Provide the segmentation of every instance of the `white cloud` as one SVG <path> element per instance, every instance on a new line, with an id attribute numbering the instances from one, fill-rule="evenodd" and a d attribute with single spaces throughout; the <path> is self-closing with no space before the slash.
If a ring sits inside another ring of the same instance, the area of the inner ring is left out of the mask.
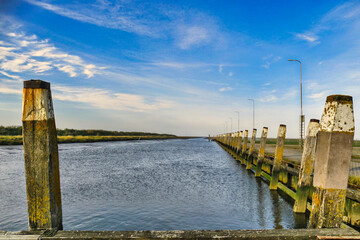
<path id="1" fill-rule="evenodd" d="M 183 26 L 179 28 L 179 34 L 180 38 L 178 43 L 180 48 L 183 49 L 188 49 L 193 46 L 198 46 L 198 45 L 206 43 L 210 41 L 210 37 L 208 31 L 208 30 L 203 27 L 199 26 L 189 26 L 191 27 L 185 26 Z"/>
<path id="2" fill-rule="evenodd" d="M 324 92 L 315 93 L 308 96 L 308 98 L 313 99 L 324 99 L 326 95 L 327 96 L 329 92 L 330 91 L 322 91 Z"/>
<path id="3" fill-rule="evenodd" d="M 184 11 L 181 7 L 177 8 L 173 5 L 149 3 L 138 4 L 137 2 L 128 1 L 124 2 L 120 1 L 109 1 L 105 0 L 93 2 L 68 4 L 54 4 L 44 0 L 24 0 L 29 3 L 42 8 L 53 12 L 59 15 L 83 22 L 99 26 L 113 29 L 117 29 L 131 33 L 148 36 L 156 38 L 173 38 L 176 45 L 180 48 L 185 50 L 194 47 L 205 45 L 217 40 L 221 39 L 221 34 L 213 18 L 200 12 L 190 11 Z"/>
<path id="4" fill-rule="evenodd" d="M 228 76 L 232 77 L 233 76 L 233 72 L 229 72 L 228 75 Z"/>
<path id="5" fill-rule="evenodd" d="M 274 89 L 270 91 L 269 90 L 265 91 L 263 91 L 260 98 L 259 99 L 260 102 L 268 103 L 272 102 L 271 103 L 286 101 L 287 104 L 297 96 L 297 90 L 293 88 L 288 88 L 290 89 L 283 89 L 280 93 L 278 90 Z M 277 93 L 276 95 L 274 94 Z"/>
<path id="6" fill-rule="evenodd" d="M 4 71 L 0 71 L 0 75 L 1 74 L 9 78 L 20 81 L 22 80 L 20 76 L 10 74 Z"/>
<path id="7" fill-rule="evenodd" d="M 281 61 L 281 57 L 279 56 L 273 56 L 271 53 L 271 55 L 261 58 L 266 61 L 265 62 L 262 66 L 263 68 L 268 69 L 269 69 L 271 65 L 279 61 L 280 59 Z"/>
<path id="8" fill-rule="evenodd" d="M 224 87 L 219 89 L 220 92 L 229 91 L 233 90 L 233 88 L 231 87 Z"/>
<path id="9" fill-rule="evenodd" d="M 319 38 L 315 35 L 311 34 L 301 34 L 299 33 L 294 35 L 299 39 L 307 41 L 311 43 L 313 43 L 317 41 L 318 39 Z"/>
<path id="10" fill-rule="evenodd" d="M 219 73 L 222 73 L 223 69 L 223 65 L 221 63 L 219 66 L 218 72 L 219 70 Z"/>
<path id="11" fill-rule="evenodd" d="M 177 69 L 194 68 L 198 68 L 205 67 L 214 66 L 217 64 L 207 63 L 198 63 L 194 62 L 192 63 L 174 62 L 154 62 L 150 63 L 150 64 L 155 66 L 173 68 Z"/>
<path id="12" fill-rule="evenodd" d="M 55 68 L 62 72 L 67 73 L 70 77 L 74 77 L 83 74 L 88 78 L 92 77 L 102 68 L 85 62 L 82 58 L 76 55 L 69 54 L 60 50 L 50 43 L 48 39 L 44 40 L 39 40 L 37 36 L 33 35 L 27 35 L 12 25 L 7 25 L 4 23 L 0 25 L 0 32 L 8 36 L 7 41 L 3 41 L 3 43 L 7 43 L 11 46 L 0 46 L 0 69 L 5 71 L 18 72 L 16 73 L 24 72 L 43 73 Z M 6 22 L 5 18 L 1 18 L 2 22 Z"/>
<path id="13" fill-rule="evenodd" d="M 65 101 L 68 101 L 82 103 L 89 105 L 98 109 L 103 109 L 121 111 L 140 112 L 144 112 L 157 110 L 165 108 L 170 108 L 175 104 L 171 101 L 163 99 L 157 98 L 151 100 L 145 99 L 142 95 L 123 93 L 114 93 L 108 90 L 96 88 L 85 88 L 61 86 L 56 85 L 52 87 L 54 99 Z"/>

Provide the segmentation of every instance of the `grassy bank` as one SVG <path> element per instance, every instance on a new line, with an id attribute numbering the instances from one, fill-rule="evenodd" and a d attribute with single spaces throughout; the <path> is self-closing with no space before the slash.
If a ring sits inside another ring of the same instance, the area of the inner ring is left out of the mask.
<path id="1" fill-rule="evenodd" d="M 285 145 L 299 145 L 299 139 L 294 139 L 288 138 L 290 139 L 285 139 Z M 267 138 L 267 139 L 266 143 L 269 144 L 276 144 L 277 139 L 275 138 Z M 354 140 L 353 145 L 353 147 L 360 147 L 360 140 Z M 260 139 L 256 139 L 256 143 L 260 143 Z M 247 141 L 250 142 L 250 139 Z"/>
<path id="2" fill-rule="evenodd" d="M 154 135 L 156 136 L 147 135 L 145 136 L 58 136 L 58 143 L 76 143 L 93 142 L 114 141 L 138 140 L 153 140 L 170 139 L 174 139 L 179 137 L 174 136 L 164 135 Z M 0 145 L 21 145 L 22 143 L 22 136 L 0 136 Z"/>

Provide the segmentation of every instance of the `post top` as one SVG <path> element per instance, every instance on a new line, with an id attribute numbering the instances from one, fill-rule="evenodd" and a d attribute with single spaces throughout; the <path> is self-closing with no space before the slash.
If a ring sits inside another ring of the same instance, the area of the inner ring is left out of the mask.
<path id="1" fill-rule="evenodd" d="M 263 129 L 268 129 L 268 127 L 263 127 Z"/>
<path id="2" fill-rule="evenodd" d="M 320 120 L 316 119 L 310 119 L 310 122 L 313 122 L 320 123 Z"/>
<path id="3" fill-rule="evenodd" d="M 349 103 L 351 102 L 352 104 L 352 96 L 346 95 L 331 95 L 327 97 L 326 102 L 335 102 L 333 101 L 344 103 Z"/>
<path id="4" fill-rule="evenodd" d="M 284 124 L 280 124 L 280 127 L 286 127 L 286 125 Z"/>
<path id="5" fill-rule="evenodd" d="M 253 128 L 253 131 L 257 131 L 257 129 L 255 128 Z"/>
<path id="6" fill-rule="evenodd" d="M 50 83 L 48 82 L 37 79 L 30 79 L 32 80 L 24 81 L 24 88 L 29 89 L 50 89 Z"/>

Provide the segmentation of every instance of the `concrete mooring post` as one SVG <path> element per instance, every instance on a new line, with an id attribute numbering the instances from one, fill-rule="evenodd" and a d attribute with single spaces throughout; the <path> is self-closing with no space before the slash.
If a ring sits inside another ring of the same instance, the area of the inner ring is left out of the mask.
<path id="1" fill-rule="evenodd" d="M 315 119 L 311 119 L 307 129 L 306 137 L 302 156 L 300 173 L 299 178 L 297 185 L 296 198 L 294 206 L 293 211 L 297 213 L 305 213 L 307 208 L 307 201 L 311 186 L 312 186 L 312 177 L 315 155 L 316 137 L 319 130 L 319 120 Z"/>
<path id="2" fill-rule="evenodd" d="M 247 147 L 248 135 L 248 130 L 245 130 L 244 134 L 244 138 L 241 154 L 241 164 L 245 164 L 245 159 Z"/>
<path id="3" fill-rule="evenodd" d="M 314 178 L 313 182 L 314 190 L 312 198 L 312 207 L 309 224 L 309 228 L 329 228 L 340 227 L 342 221 L 344 210 L 346 193 L 348 182 L 350 164 L 355 127 L 354 125 L 353 104 L 352 96 L 338 95 L 332 95 L 327 97 L 324 110 L 320 124 L 320 129 L 317 136 L 317 147 L 315 156 L 314 173 Z"/>
<path id="4" fill-rule="evenodd" d="M 261 175 L 262 168 L 265 152 L 265 148 L 268 131 L 268 129 L 267 127 L 263 127 L 262 133 L 261 136 L 260 145 L 258 155 L 257 164 L 255 173 L 255 177 L 260 177 Z"/>
<path id="5" fill-rule="evenodd" d="M 52 229 L 62 230 L 62 222 L 62 211 L 60 185 L 59 166 L 57 138 L 53 106 L 50 88 L 50 83 L 39 80 L 24 81 L 23 98 L 23 111 L 22 115 L 23 133 L 23 141 L 26 181 L 26 185 L 28 208 L 29 230 Z"/>
<path id="6" fill-rule="evenodd" d="M 286 131 L 286 125 L 281 124 L 279 127 L 278 131 L 277 140 L 275 151 L 275 155 L 273 165 L 272 171 L 272 175 L 269 188 L 271 189 L 269 190 L 277 190 L 280 170 L 283 153 L 285 139 Z"/>
<path id="7" fill-rule="evenodd" d="M 252 155 L 254 151 L 255 141 L 256 137 L 257 129 L 254 128 L 252 133 L 252 137 L 250 145 L 248 154 L 247 158 L 247 162 L 246 169 L 251 169 L 252 161 L 253 157 Z"/>

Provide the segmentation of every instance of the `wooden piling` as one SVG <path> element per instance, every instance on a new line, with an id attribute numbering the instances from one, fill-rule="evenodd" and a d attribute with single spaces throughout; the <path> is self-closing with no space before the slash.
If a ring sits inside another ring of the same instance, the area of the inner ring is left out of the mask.
<path id="1" fill-rule="evenodd" d="M 250 145 L 247 158 L 247 162 L 246 169 L 251 169 L 252 161 L 253 157 L 252 155 L 254 151 L 255 140 L 256 138 L 257 129 L 254 128 L 252 134 L 251 142 Z"/>
<path id="2" fill-rule="evenodd" d="M 272 173 L 272 177 L 270 183 L 270 187 L 269 185 L 270 190 L 277 190 L 280 170 L 283 153 L 284 144 L 285 140 L 286 130 L 286 125 L 281 124 L 279 127 L 278 131 L 277 140 L 275 151 L 274 164 L 273 163 Z"/>
<path id="3" fill-rule="evenodd" d="M 315 156 L 316 136 L 319 130 L 319 120 L 315 119 L 311 119 L 309 124 L 307 130 L 301 162 L 301 166 L 299 175 L 299 179 L 297 185 L 296 197 L 294 206 L 293 211 L 297 213 L 305 213 L 307 208 L 307 201 L 311 186 L 312 186 L 312 178 L 313 168 Z"/>
<path id="4" fill-rule="evenodd" d="M 243 131 L 240 131 L 238 136 L 238 140 L 237 142 L 238 146 L 237 147 L 236 160 L 239 160 L 240 158 L 240 157 L 242 150 L 242 143 Z"/>
<path id="5" fill-rule="evenodd" d="M 244 136 L 243 147 L 242 145 L 241 160 L 241 164 L 245 164 L 245 159 L 247 147 L 248 135 L 248 130 L 245 130 Z"/>
<path id="6" fill-rule="evenodd" d="M 255 173 L 255 177 L 260 177 L 261 175 L 262 168 L 265 152 L 265 148 L 268 131 L 268 129 L 267 127 L 263 127 L 263 130 L 261 136 L 260 145 L 258 155 L 257 164 Z"/>
<path id="7" fill-rule="evenodd" d="M 313 186 L 314 190 L 312 198 L 312 207 L 309 224 L 309 228 L 329 228 L 340 227 L 343 218 L 346 192 L 348 183 L 349 171 L 355 127 L 354 125 L 353 104 L 352 96 L 338 95 L 332 95 L 327 97 L 324 110 L 320 124 L 320 129 L 317 136 L 317 147 L 315 157 Z"/>
<path id="8" fill-rule="evenodd" d="M 39 80 L 24 81 L 23 98 L 23 111 L 22 115 L 23 133 L 23 142 L 25 166 L 26 185 L 28 209 L 29 230 L 52 229 L 62 230 L 62 211 L 60 185 L 59 166 L 57 138 L 54 114 L 50 87 L 50 83 Z"/>

